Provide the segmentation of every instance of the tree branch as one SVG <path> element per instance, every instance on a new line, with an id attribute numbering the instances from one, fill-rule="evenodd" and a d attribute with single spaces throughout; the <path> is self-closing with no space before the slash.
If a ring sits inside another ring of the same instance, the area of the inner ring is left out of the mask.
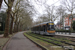
<path id="1" fill-rule="evenodd" d="M 4 0 L 4 1 L 9 8 L 8 2 L 7 4 L 6 0 Z"/>

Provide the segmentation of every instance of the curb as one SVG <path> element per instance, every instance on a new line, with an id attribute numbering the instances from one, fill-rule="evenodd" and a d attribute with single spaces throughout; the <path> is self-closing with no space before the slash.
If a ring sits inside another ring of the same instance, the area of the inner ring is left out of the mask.
<path id="1" fill-rule="evenodd" d="M 28 36 L 24 35 L 24 33 L 22 34 L 32 42 L 38 46 L 39 47 L 43 49 L 41 50 L 48 50 L 46 48 L 36 42 L 35 42 L 27 37 Z"/>

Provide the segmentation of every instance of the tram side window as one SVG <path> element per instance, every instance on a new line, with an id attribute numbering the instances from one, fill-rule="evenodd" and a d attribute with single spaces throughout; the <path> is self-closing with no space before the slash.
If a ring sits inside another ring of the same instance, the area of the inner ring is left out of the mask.
<path id="1" fill-rule="evenodd" d="M 36 32 L 38 30 L 37 26 L 36 28 Z"/>
<path id="2" fill-rule="evenodd" d="M 42 27 L 41 25 L 40 31 L 43 31 L 44 29 L 43 25 Z"/>
<path id="3" fill-rule="evenodd" d="M 33 29 L 35 32 L 35 27 Z"/>
<path id="4" fill-rule="evenodd" d="M 39 29 L 39 27 L 37 27 L 37 32 Z"/>
<path id="5" fill-rule="evenodd" d="M 36 26 L 34 30 L 36 31 Z"/>
<path id="6" fill-rule="evenodd" d="M 41 30 L 41 26 L 39 26 L 39 32 Z"/>
<path id="7" fill-rule="evenodd" d="M 38 28 L 38 31 L 40 31 L 40 25 Z"/>
<path id="8" fill-rule="evenodd" d="M 37 32 L 39 29 L 39 27 L 37 27 Z"/>
<path id="9" fill-rule="evenodd" d="M 33 29 L 35 32 L 35 27 Z"/>
<path id="10" fill-rule="evenodd" d="M 45 32 L 46 30 L 46 25 L 43 26 L 44 30 Z"/>

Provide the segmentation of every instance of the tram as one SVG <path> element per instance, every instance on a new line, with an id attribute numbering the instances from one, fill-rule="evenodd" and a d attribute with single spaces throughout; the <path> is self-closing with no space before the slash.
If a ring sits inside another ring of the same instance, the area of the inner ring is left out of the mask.
<path id="1" fill-rule="evenodd" d="M 31 31 L 34 33 L 44 35 L 55 35 L 55 27 L 53 22 L 43 22 L 45 23 L 41 23 L 36 25 L 31 28 Z"/>

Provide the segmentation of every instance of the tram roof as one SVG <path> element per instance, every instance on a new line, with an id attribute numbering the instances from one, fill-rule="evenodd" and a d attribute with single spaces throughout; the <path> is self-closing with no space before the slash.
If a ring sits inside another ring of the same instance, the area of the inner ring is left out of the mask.
<path id="1" fill-rule="evenodd" d="M 54 23 L 51 21 L 47 22 L 44 22 L 33 26 L 33 27 L 37 26 L 42 25 L 49 23 Z"/>

